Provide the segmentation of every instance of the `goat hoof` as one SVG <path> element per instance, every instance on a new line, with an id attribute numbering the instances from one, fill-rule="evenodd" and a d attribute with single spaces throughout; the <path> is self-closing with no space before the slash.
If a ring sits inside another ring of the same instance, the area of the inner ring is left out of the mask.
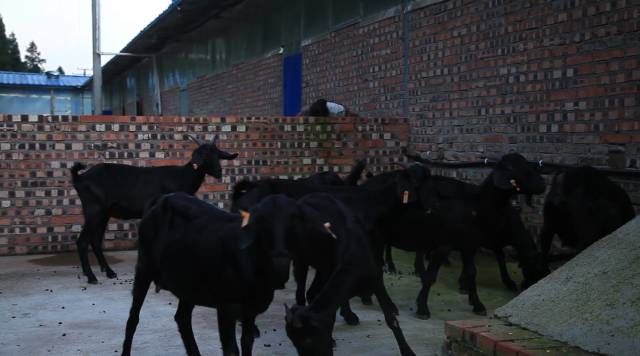
<path id="1" fill-rule="evenodd" d="M 361 301 L 363 305 L 372 305 L 373 303 L 371 296 L 361 296 Z"/>
<path id="2" fill-rule="evenodd" d="M 480 306 L 482 307 L 475 307 L 473 308 L 473 312 L 478 315 L 486 316 L 487 314 L 487 312 L 484 306 Z"/>
<path id="3" fill-rule="evenodd" d="M 518 289 L 516 284 L 512 281 L 510 282 L 512 283 L 505 283 L 506 288 L 514 292 L 518 292 Z"/>
<path id="4" fill-rule="evenodd" d="M 258 329 L 257 325 L 254 324 L 253 327 L 253 334 L 254 338 L 259 338 L 261 334 L 259 329 Z"/>
<path id="5" fill-rule="evenodd" d="M 95 277 L 88 277 L 88 283 L 91 284 L 98 284 L 97 278 Z"/>
<path id="6" fill-rule="evenodd" d="M 107 279 L 108 278 L 110 279 L 117 278 L 117 274 L 114 272 L 110 270 L 106 272 Z"/>
<path id="7" fill-rule="evenodd" d="M 347 324 L 353 326 L 357 325 L 360 323 L 359 318 L 356 314 L 352 313 L 342 316 Z"/>
<path id="8" fill-rule="evenodd" d="M 417 318 L 422 320 L 426 320 L 430 319 L 430 312 L 426 311 L 428 312 L 417 312 L 416 315 Z"/>

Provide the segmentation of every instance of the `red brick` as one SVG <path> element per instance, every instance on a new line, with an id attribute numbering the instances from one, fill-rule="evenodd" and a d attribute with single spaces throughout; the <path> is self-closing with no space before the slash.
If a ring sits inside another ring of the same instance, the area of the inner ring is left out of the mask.
<path id="1" fill-rule="evenodd" d="M 632 136 L 633 135 L 612 134 L 605 134 L 600 136 L 602 144 L 603 143 L 612 143 L 616 144 L 621 143 L 628 143 L 632 141 L 633 140 L 635 141 Z M 639 135 L 635 135 L 633 136 L 637 136 Z"/>
<path id="2" fill-rule="evenodd" d="M 59 216 L 52 216 L 49 222 L 53 225 L 75 224 L 79 224 L 83 223 L 84 219 L 82 215 L 63 215 Z"/>
<path id="3" fill-rule="evenodd" d="M 185 164 L 185 160 L 169 159 L 153 159 L 148 162 L 152 166 L 159 166 L 178 165 L 183 165 Z"/>
<path id="4" fill-rule="evenodd" d="M 204 184 L 200 187 L 199 192 L 219 192 L 226 191 L 228 190 L 228 186 L 219 184 L 218 185 L 208 184 Z"/>
<path id="5" fill-rule="evenodd" d="M 500 143 L 505 142 L 505 137 L 502 135 L 489 135 L 487 136 L 483 136 L 482 138 L 482 142 L 495 143 Z"/>

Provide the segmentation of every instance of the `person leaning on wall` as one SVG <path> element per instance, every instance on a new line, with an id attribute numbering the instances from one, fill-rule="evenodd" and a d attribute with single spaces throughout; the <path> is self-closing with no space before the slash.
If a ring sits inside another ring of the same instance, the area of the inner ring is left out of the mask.
<path id="1" fill-rule="evenodd" d="M 357 117 L 360 116 L 356 113 L 351 111 L 345 106 L 341 104 L 323 99 L 319 99 L 309 105 L 304 107 L 297 116 L 305 116 L 328 117 Z"/>

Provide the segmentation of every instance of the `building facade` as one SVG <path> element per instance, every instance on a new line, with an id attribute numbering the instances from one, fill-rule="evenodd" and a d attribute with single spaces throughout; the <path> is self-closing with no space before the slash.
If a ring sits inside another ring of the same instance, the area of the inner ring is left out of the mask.
<path id="1" fill-rule="evenodd" d="M 91 114 L 91 92 L 83 88 L 89 77 L 85 76 L 65 75 L 60 75 L 56 72 L 38 73 L 14 72 L 0 71 L 0 114 L 25 114 L 56 115 L 80 115 Z"/>
<path id="2" fill-rule="evenodd" d="M 614 145 L 627 149 L 628 165 L 637 169 L 640 143 L 640 97 L 638 83 L 640 76 L 640 5 L 631 1 L 551 0 L 424 0 L 420 1 L 398 0 L 241 1 L 207 2 L 208 9 L 198 8 L 199 1 L 177 1 L 124 49 L 153 52 L 155 56 L 136 60 L 119 56 L 105 65 L 106 109 L 118 114 L 209 115 L 293 115 L 300 106 L 321 97 L 337 100 L 365 117 L 409 117 L 412 128 L 410 143 L 420 152 L 432 151 L 452 161 L 515 150 L 533 158 L 573 164 L 606 165 L 607 153 Z M 187 28 L 172 18 L 178 14 L 199 26 Z M 163 31 L 164 26 L 172 26 L 173 31 Z M 151 44 L 150 37 L 162 39 Z"/>

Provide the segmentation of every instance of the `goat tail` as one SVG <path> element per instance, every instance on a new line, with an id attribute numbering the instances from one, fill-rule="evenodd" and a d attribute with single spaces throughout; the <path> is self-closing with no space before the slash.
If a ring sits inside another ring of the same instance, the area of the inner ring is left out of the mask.
<path id="1" fill-rule="evenodd" d="M 78 172 L 81 170 L 86 169 L 86 165 L 83 164 L 79 162 L 76 162 L 70 169 L 70 170 L 72 177 L 72 181 L 74 185 L 78 183 L 80 178 Z"/>
<path id="2" fill-rule="evenodd" d="M 362 174 L 365 169 L 367 164 L 366 159 L 362 159 L 357 161 L 352 170 L 345 180 L 346 184 L 350 186 L 356 186 L 361 177 Z"/>

